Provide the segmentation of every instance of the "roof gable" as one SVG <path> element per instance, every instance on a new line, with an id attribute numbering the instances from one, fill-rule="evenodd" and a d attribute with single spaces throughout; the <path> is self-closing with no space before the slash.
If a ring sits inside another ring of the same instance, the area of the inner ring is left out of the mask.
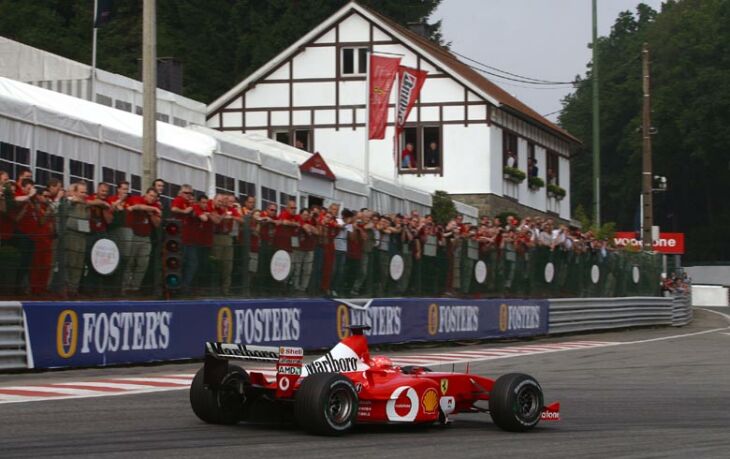
<path id="1" fill-rule="evenodd" d="M 355 2 L 351 1 L 319 25 L 213 102 L 207 107 L 209 116 L 237 97 L 250 85 L 262 78 L 292 57 L 301 49 L 327 32 L 342 19 L 355 12 L 374 23 L 418 54 L 439 67 L 450 76 L 495 106 L 505 106 L 518 114 L 528 118 L 572 142 L 581 143 L 578 139 L 565 130 L 550 121 L 470 67 L 444 48 L 404 27 L 387 17 Z"/>

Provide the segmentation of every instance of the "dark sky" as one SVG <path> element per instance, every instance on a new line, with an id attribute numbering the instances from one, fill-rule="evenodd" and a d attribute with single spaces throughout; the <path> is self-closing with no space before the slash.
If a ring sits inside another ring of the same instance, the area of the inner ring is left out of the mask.
<path id="1" fill-rule="evenodd" d="M 483 63 L 517 74 L 550 81 L 572 81 L 576 74 L 585 74 L 586 65 L 591 59 L 590 50 L 587 46 L 591 40 L 592 28 L 592 0 L 443 0 L 431 19 L 442 20 L 442 29 L 445 41 L 450 42 L 452 50 Z M 560 100 L 572 90 L 570 86 L 549 86 L 535 87 L 486 76 L 543 115 L 559 110 L 561 106 Z M 628 10 L 634 11 L 640 0 L 598 0 L 598 36 L 609 34 L 619 12 Z M 661 0 L 642 1 L 659 11 Z M 555 121 L 557 112 L 548 117 Z"/>

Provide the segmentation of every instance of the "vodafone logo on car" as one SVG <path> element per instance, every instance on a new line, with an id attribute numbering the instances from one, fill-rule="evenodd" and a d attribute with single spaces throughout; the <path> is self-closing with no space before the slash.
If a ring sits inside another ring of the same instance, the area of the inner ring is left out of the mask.
<path id="1" fill-rule="evenodd" d="M 389 421 L 396 422 L 412 422 L 416 417 L 419 407 L 419 400 L 415 389 L 409 386 L 400 386 L 393 391 L 386 405 L 386 414 Z"/>

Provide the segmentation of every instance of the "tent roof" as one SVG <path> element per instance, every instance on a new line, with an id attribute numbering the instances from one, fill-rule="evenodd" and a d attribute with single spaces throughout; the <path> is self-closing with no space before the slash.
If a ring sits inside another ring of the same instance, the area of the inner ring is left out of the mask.
<path id="1" fill-rule="evenodd" d="M 143 117 L 141 116 L 28 84 L 0 77 L 0 113 L 87 137 L 119 144 L 137 151 L 141 151 L 143 128 Z M 206 162 L 216 148 L 216 142 L 212 137 L 180 127 L 157 121 L 158 156 L 177 160 L 198 167 L 206 167 Z M 175 150 L 178 154 L 168 154 L 168 150 Z"/>

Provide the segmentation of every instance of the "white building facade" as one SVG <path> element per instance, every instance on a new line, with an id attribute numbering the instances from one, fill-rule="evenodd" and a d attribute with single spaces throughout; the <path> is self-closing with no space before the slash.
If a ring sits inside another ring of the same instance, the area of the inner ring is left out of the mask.
<path id="1" fill-rule="evenodd" d="M 318 152 L 327 160 L 369 171 L 374 178 L 396 178 L 400 184 L 427 191 L 446 190 L 458 200 L 478 207 L 482 213 L 492 215 L 505 210 L 514 210 L 521 214 L 544 213 L 570 220 L 570 156 L 579 141 L 495 85 L 439 46 L 371 10 L 352 1 L 309 33 L 208 106 L 207 127 L 234 133 L 256 133 L 312 152 Z M 368 52 L 402 55 L 401 64 L 428 71 L 428 78 L 394 150 L 394 122 L 395 90 L 392 94 L 385 139 L 369 141 L 369 167 L 366 167 L 366 77 Z M 504 170 L 510 152 L 516 155 L 516 167 L 528 175 L 528 159 L 536 160 L 538 177 L 563 189 L 566 197 L 553 196 L 545 186 L 534 189 L 528 186 L 530 180 L 516 181 L 507 179 Z M 413 143 L 416 153 L 416 168 L 401 168 L 399 153 L 406 143 Z M 433 141 L 436 145 L 435 154 L 427 149 Z"/>

